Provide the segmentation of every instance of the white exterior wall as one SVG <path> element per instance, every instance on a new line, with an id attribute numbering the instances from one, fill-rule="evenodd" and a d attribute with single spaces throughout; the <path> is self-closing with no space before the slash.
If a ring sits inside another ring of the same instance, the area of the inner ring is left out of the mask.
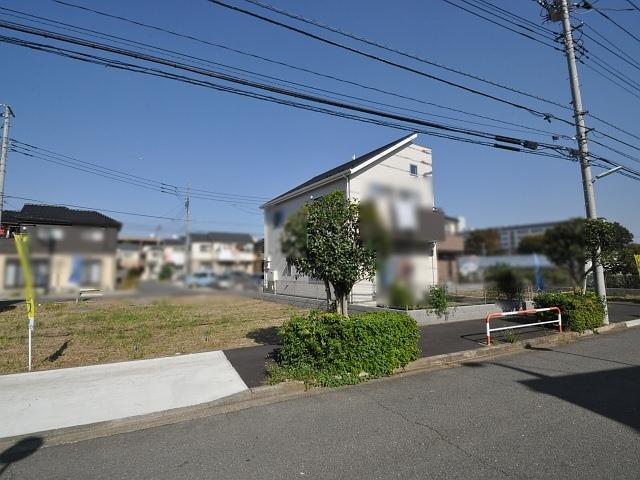
<path id="1" fill-rule="evenodd" d="M 313 197 L 321 196 L 336 190 L 345 191 L 353 201 L 369 201 L 375 196 L 375 192 L 381 187 L 397 192 L 403 191 L 410 192 L 419 198 L 418 207 L 425 209 L 432 209 L 434 204 L 432 165 L 432 158 L 430 149 L 413 144 L 409 144 L 391 155 L 366 167 L 356 171 L 348 177 L 344 177 L 330 183 L 299 194 L 278 204 L 265 207 L 265 248 L 264 257 L 267 262 L 268 269 L 265 273 L 265 286 L 272 289 L 275 284 L 275 293 L 314 298 L 325 298 L 324 284 L 304 277 L 295 278 L 295 271 L 288 275 L 286 260 L 281 250 L 280 239 L 286 219 L 299 208 Z M 394 255 L 391 259 L 409 261 L 413 267 L 415 281 L 424 290 L 438 282 L 436 245 L 421 254 Z M 370 301 L 375 297 L 375 282 L 361 281 L 354 286 L 350 300 L 354 303 Z M 278 227 L 273 226 L 276 213 L 281 211 L 282 219 Z M 416 165 L 418 169 L 417 175 L 410 175 L 410 164 Z M 418 298 L 420 293 L 416 291 Z"/>
<path id="2" fill-rule="evenodd" d="M 265 272 L 265 282 L 269 282 L 275 274 L 275 283 L 276 293 L 300 296 L 311 298 L 326 298 L 324 283 L 311 280 L 307 277 L 300 276 L 296 279 L 294 275 L 287 275 L 287 266 L 286 257 L 282 254 L 280 240 L 287 218 L 312 198 L 316 198 L 338 190 L 346 192 L 347 183 L 346 178 L 340 178 L 329 183 L 305 192 L 275 205 L 265 207 L 264 213 L 265 217 L 265 236 L 264 257 L 271 273 Z M 278 226 L 273 225 L 275 215 L 281 215 L 282 219 Z"/>
<path id="3" fill-rule="evenodd" d="M 432 154 L 430 149 L 414 144 L 409 144 L 404 148 L 364 169 L 354 174 L 349 183 L 349 187 L 351 199 L 357 201 L 364 201 L 371 200 L 379 194 L 380 187 L 398 194 L 402 191 L 415 193 L 419 199 L 418 207 L 431 210 L 434 206 L 434 197 L 432 167 Z M 438 284 L 436 248 L 427 248 L 423 255 L 410 254 L 406 255 L 393 255 L 391 260 L 396 262 L 407 261 L 412 264 L 416 283 L 419 287 L 414 293 L 418 298 L 422 296 L 422 290 L 427 289 L 431 285 Z M 363 281 L 354 286 L 352 298 L 354 302 L 365 300 L 375 287 L 371 282 Z M 412 164 L 417 166 L 417 175 L 410 175 L 410 168 Z"/>

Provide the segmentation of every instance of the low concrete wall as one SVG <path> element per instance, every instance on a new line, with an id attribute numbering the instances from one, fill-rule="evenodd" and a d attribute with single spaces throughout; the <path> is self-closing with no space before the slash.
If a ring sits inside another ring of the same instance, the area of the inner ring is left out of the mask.
<path id="1" fill-rule="evenodd" d="M 472 305 L 460 306 L 453 308 L 446 315 L 439 317 L 434 314 L 429 313 L 425 310 L 409 310 L 407 313 L 416 320 L 419 325 L 426 325 L 456 322 L 477 319 L 483 319 L 490 313 L 503 311 L 501 307 L 496 304 L 482 304 L 480 305 Z"/>
<path id="2" fill-rule="evenodd" d="M 485 318 L 487 314 L 494 312 L 500 312 L 504 310 L 500 305 L 493 304 L 488 304 L 460 306 L 451 309 L 450 313 L 445 316 L 439 317 L 433 314 L 428 314 L 425 309 L 415 310 L 407 310 L 407 313 L 416 320 L 419 325 L 425 325 L 445 323 Z M 324 309 L 327 301 L 318 299 L 286 295 L 276 295 L 271 293 L 255 292 L 246 294 L 255 298 L 270 301 L 277 303 L 294 305 L 302 308 L 317 309 Z M 348 309 L 352 312 L 391 311 L 400 311 L 395 309 L 354 304 L 350 304 Z"/>

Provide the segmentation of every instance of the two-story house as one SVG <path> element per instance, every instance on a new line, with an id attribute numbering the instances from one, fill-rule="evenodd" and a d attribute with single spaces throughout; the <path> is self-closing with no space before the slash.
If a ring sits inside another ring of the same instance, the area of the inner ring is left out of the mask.
<path id="1" fill-rule="evenodd" d="M 287 218 L 304 204 L 336 190 L 342 191 L 348 199 L 373 204 L 392 241 L 392 252 L 385 261 L 384 269 L 378 273 L 373 281 L 361 281 L 354 287 L 350 301 L 386 303 L 385 294 L 393 282 L 400 281 L 411 288 L 416 299 L 422 297 L 430 286 L 438 283 L 437 241 L 444 239 L 444 216 L 434 208 L 432 153 L 430 149 L 413 143 L 418 134 L 410 134 L 316 176 L 264 204 L 264 229 L 265 289 L 274 293 L 321 299 L 325 296 L 324 284 L 319 280 L 299 275 L 287 262 L 281 248 L 280 240 Z"/>
<path id="2" fill-rule="evenodd" d="M 242 272 L 250 274 L 254 272 L 255 259 L 254 246 L 254 240 L 251 235 L 244 233 L 220 232 L 209 232 L 205 233 L 193 233 L 190 237 L 191 252 L 190 259 L 192 272 L 203 271 L 211 271 L 215 273 Z"/>
<path id="3" fill-rule="evenodd" d="M 12 233 L 29 234 L 32 267 L 35 286 L 39 292 L 53 294 L 70 292 L 80 287 L 95 287 L 106 291 L 115 289 L 116 275 L 116 258 L 117 236 L 122 223 L 95 211 L 74 210 L 65 207 L 27 204 L 19 211 L 3 210 L 1 229 L 3 233 L 0 243 L 0 271 L 2 275 L 1 291 L 6 297 L 20 294 L 23 287 L 23 276 Z"/>

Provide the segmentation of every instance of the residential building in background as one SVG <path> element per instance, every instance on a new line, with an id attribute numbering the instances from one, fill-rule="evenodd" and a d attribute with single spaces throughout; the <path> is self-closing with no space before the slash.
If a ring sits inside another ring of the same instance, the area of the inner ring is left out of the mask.
<path id="1" fill-rule="evenodd" d="M 13 238 L 14 233 L 28 234 L 30 239 L 30 249 L 34 281 L 35 286 L 39 293 L 54 294 L 73 292 L 79 288 L 96 288 L 106 291 L 113 290 L 116 285 L 116 258 L 117 238 L 121 223 L 96 211 L 75 210 L 60 206 L 38 205 L 26 204 L 20 211 L 8 210 L 3 211 L 0 244 L 0 271 L 2 275 L 1 290 L 5 296 L 19 295 L 24 285 L 23 275 Z"/>
<path id="2" fill-rule="evenodd" d="M 431 149 L 412 143 L 418 135 L 410 134 L 318 175 L 264 204 L 265 232 L 264 254 L 265 258 L 265 288 L 273 293 L 315 298 L 325 298 L 325 284 L 320 280 L 299 275 L 294 268 L 289 266 L 282 251 L 280 239 L 287 218 L 305 204 L 334 191 L 342 191 L 351 200 L 370 203 L 374 205 L 382 224 L 391 236 L 392 251 L 384 266 L 373 281 L 360 281 L 353 288 L 351 302 L 375 302 L 385 304 L 384 293 L 395 282 L 401 282 L 411 288 L 416 298 L 420 298 L 430 286 L 439 283 L 436 242 L 444 239 L 444 215 L 434 208 L 432 160 Z"/>
<path id="3" fill-rule="evenodd" d="M 257 258 L 254 251 L 254 240 L 251 235 L 244 233 L 218 232 L 209 232 L 205 233 L 191 233 L 191 272 L 208 271 L 218 274 L 233 272 L 254 273 Z"/>
<path id="4" fill-rule="evenodd" d="M 556 221 L 552 222 L 538 223 L 496 227 L 490 227 L 498 231 L 500 238 L 500 247 L 505 253 L 512 254 L 518 253 L 517 252 L 520 242 L 525 237 L 537 235 L 542 235 L 547 230 L 554 227 L 563 222 L 561 221 Z"/>
<path id="5" fill-rule="evenodd" d="M 462 233 L 465 227 L 465 219 L 461 217 L 444 216 L 444 239 L 438 242 L 437 246 L 438 260 L 438 273 L 439 283 L 446 284 L 454 283 L 455 284 L 459 282 L 459 276 L 458 259 L 464 252 L 464 238 Z"/>
<path id="6" fill-rule="evenodd" d="M 526 237 L 540 235 L 544 234 L 547 230 L 556 226 L 565 221 L 554 221 L 552 222 L 536 223 L 516 225 L 507 226 L 485 227 L 477 230 L 495 230 L 499 236 L 499 247 L 501 253 L 508 254 L 517 254 L 521 240 Z M 465 239 L 472 230 L 466 230 L 463 234 Z"/>

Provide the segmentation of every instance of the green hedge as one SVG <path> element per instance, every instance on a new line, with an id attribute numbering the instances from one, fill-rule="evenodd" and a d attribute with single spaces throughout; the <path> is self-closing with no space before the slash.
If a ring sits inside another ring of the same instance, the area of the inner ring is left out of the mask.
<path id="1" fill-rule="evenodd" d="M 599 298 L 593 293 L 588 293 L 584 294 L 578 293 L 542 293 L 535 296 L 533 300 L 536 308 L 543 308 L 555 306 L 559 307 L 562 314 L 563 326 L 567 326 L 571 330 L 581 332 L 585 330 L 597 328 L 603 326 L 604 314 L 604 310 L 603 305 Z"/>
<path id="2" fill-rule="evenodd" d="M 304 380 L 307 384 L 330 386 L 357 383 L 365 379 L 388 375 L 396 368 L 405 366 L 411 361 L 417 359 L 420 353 L 418 346 L 419 331 L 415 320 L 403 313 L 389 312 L 373 312 L 345 317 L 338 314 L 313 311 L 307 316 L 296 316 L 284 324 L 280 331 L 282 346 L 276 357 L 276 363 L 270 367 L 270 381 L 274 383 L 286 379 Z"/>

